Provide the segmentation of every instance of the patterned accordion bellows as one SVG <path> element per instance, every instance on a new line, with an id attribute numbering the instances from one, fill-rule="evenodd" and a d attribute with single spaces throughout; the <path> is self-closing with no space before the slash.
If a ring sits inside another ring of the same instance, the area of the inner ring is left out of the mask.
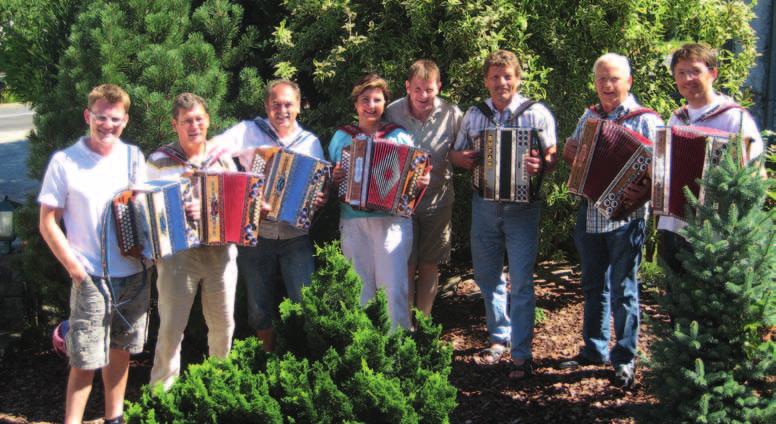
<path id="1" fill-rule="evenodd" d="M 606 120 L 590 119 L 585 123 L 579 142 L 576 155 L 567 183 L 570 192 L 583 196 L 601 213 L 609 219 L 622 220 L 649 201 L 649 190 L 644 190 L 640 199 L 627 199 L 625 195 L 628 188 L 642 184 L 649 175 L 652 159 L 652 142 L 640 134 L 614 122 Z"/>
<path id="2" fill-rule="evenodd" d="M 122 192 L 115 196 L 112 202 L 112 207 L 117 237 L 121 253 L 126 256 L 143 257 L 150 259 L 158 259 L 166 257 L 199 244 L 199 239 L 196 228 L 196 223 L 191 222 L 185 214 L 184 203 L 192 199 L 191 185 L 186 179 L 176 182 L 167 180 L 149 181 L 144 184 Z"/>
<path id="3" fill-rule="evenodd" d="M 199 172 L 194 175 L 201 191 L 202 210 L 200 236 L 201 242 L 205 244 L 219 245 L 231 243 L 244 246 L 255 246 L 258 241 L 261 213 L 262 193 L 264 181 L 262 176 L 257 174 L 241 172 Z"/>
<path id="4" fill-rule="evenodd" d="M 317 194 L 327 192 L 331 176 L 331 163 L 309 156 L 276 147 L 257 149 L 251 168 L 252 172 L 261 174 L 265 176 L 265 183 L 264 196 L 271 208 L 265 219 L 278 222 L 285 222 L 299 229 L 309 229 L 317 209 L 314 204 Z"/>
<path id="5" fill-rule="evenodd" d="M 525 159 L 530 153 L 532 146 L 539 142 L 538 130 L 532 128 L 516 127 L 497 127 L 483 129 L 478 137 L 473 138 L 473 150 L 480 151 L 480 161 L 472 171 L 472 187 L 483 199 L 499 201 L 527 203 L 531 201 L 531 180 L 525 165 Z"/>
<path id="6" fill-rule="evenodd" d="M 383 139 L 358 135 L 352 139 L 352 143 L 343 149 L 340 164 L 346 175 L 345 180 L 340 184 L 338 192 L 341 200 L 355 209 L 362 210 L 384 211 L 396 215 L 406 217 L 411 216 L 425 191 L 418 189 L 417 179 L 424 174 L 430 162 L 428 153 L 420 149 L 407 145 L 403 145 Z"/>
<path id="7" fill-rule="evenodd" d="M 686 209 L 687 202 L 682 188 L 686 186 L 701 203 L 705 197 L 702 188 L 697 181 L 703 178 L 710 166 L 716 166 L 727 148 L 731 148 L 741 151 L 734 153 L 741 165 L 745 162 L 748 149 L 749 139 L 739 141 L 734 134 L 710 128 L 693 126 L 671 126 L 659 130 L 655 148 L 655 156 L 653 168 L 653 183 L 652 188 L 653 210 L 656 215 L 672 216 L 682 219 L 686 217 Z"/>

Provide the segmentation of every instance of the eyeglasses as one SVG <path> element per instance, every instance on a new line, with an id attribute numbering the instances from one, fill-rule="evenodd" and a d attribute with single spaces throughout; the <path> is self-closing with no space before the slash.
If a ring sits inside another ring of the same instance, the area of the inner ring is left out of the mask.
<path id="1" fill-rule="evenodd" d="M 125 118 L 123 117 L 109 117 L 105 115 L 99 115 L 90 110 L 89 112 L 92 117 L 99 123 L 102 124 L 108 122 L 112 124 L 117 125 L 123 123 L 123 122 Z"/>

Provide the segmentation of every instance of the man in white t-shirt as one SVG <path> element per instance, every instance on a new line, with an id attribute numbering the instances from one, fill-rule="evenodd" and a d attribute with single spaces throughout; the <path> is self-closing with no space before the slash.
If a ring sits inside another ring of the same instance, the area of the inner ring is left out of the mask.
<path id="1" fill-rule="evenodd" d="M 313 247 L 307 230 L 302 230 L 282 222 L 262 221 L 259 231 L 259 241 L 256 247 L 238 247 L 238 268 L 246 284 L 249 323 L 267 351 L 274 350 L 274 333 L 272 327 L 272 320 L 277 311 L 280 297 L 275 285 L 278 274 L 282 277 L 288 297 L 295 302 L 301 301 L 301 288 L 310 284 L 314 268 Z M 264 146 L 279 147 L 324 160 L 323 150 L 317 137 L 300 126 L 296 119 L 300 111 L 301 95 L 298 85 L 290 80 L 275 80 L 268 84 L 265 93 L 265 105 L 268 117 L 242 121 L 212 139 L 213 144 L 231 150 L 243 168 L 249 170 L 257 148 Z M 321 194 L 316 205 L 322 205 L 326 200 Z"/>
<path id="2" fill-rule="evenodd" d="M 728 97 L 714 92 L 713 84 L 718 75 L 717 52 L 704 44 L 689 43 L 684 45 L 672 55 L 671 70 L 679 92 L 686 99 L 686 104 L 672 113 L 668 126 L 687 125 L 711 128 L 733 133 L 741 133 L 752 140 L 747 157 L 750 161 L 762 155 L 764 147 L 759 131 L 750 114 L 741 106 Z M 688 224 L 677 218 L 666 216 L 660 216 L 658 224 L 660 236 L 660 255 L 663 260 L 674 272 L 682 273 L 681 263 L 675 258 L 680 248 L 688 249 L 690 245 L 677 233 Z"/>
<path id="3" fill-rule="evenodd" d="M 142 152 L 135 146 L 127 145 L 119 138 L 128 121 L 129 97 L 123 89 L 110 83 L 94 87 L 88 96 L 88 106 L 82 114 L 90 132 L 69 147 L 54 153 L 46 171 L 38 199 L 40 206 L 40 232 L 54 255 L 65 268 L 72 279 L 70 302 L 69 331 L 65 337 L 71 367 L 66 392 L 65 423 L 81 423 L 90 392 L 95 370 L 100 368 L 105 389 L 105 423 L 123 423 L 123 403 L 128 374 L 129 354 L 141 352 L 145 341 L 149 293 L 149 286 L 142 264 L 135 259 L 120 255 L 109 211 L 110 201 L 118 191 L 145 180 L 146 172 Z M 67 230 L 66 235 L 59 224 L 62 219 Z"/>

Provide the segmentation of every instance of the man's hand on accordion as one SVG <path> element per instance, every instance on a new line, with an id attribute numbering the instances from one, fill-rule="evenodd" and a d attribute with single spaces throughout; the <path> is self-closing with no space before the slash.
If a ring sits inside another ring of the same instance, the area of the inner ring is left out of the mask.
<path id="1" fill-rule="evenodd" d="M 192 220 L 196 222 L 200 220 L 201 216 L 201 206 L 199 201 L 185 201 L 184 206 L 187 216 Z"/>
<path id="2" fill-rule="evenodd" d="M 335 166 L 332 170 L 332 180 L 334 187 L 338 187 L 341 182 L 345 179 L 346 175 L 345 171 L 341 166 L 340 162 L 337 162 Z"/>
<path id="3" fill-rule="evenodd" d="M 529 175 L 533 176 L 537 175 L 541 172 L 542 166 L 542 161 L 539 155 L 538 150 L 532 149 L 531 152 L 531 156 L 525 157 L 525 163 L 526 169 Z"/>
<path id="4" fill-rule="evenodd" d="M 422 176 L 418 177 L 416 181 L 418 191 L 419 190 L 421 190 L 426 187 L 430 184 L 431 174 L 430 174 L 433 167 L 430 163 L 425 169 L 425 170 Z"/>
<path id="5" fill-rule="evenodd" d="M 624 190 L 622 199 L 623 203 L 629 207 L 645 198 L 651 189 L 651 180 L 648 176 L 644 176 L 638 183 L 627 185 Z"/>
<path id="6" fill-rule="evenodd" d="M 322 191 L 317 193 L 315 198 L 313 202 L 313 205 L 316 209 L 322 207 L 327 202 L 328 194 L 326 191 Z"/>
<path id="7" fill-rule="evenodd" d="M 455 151 L 451 150 L 449 153 L 449 158 L 452 163 L 456 166 L 464 169 L 469 170 L 473 169 L 478 162 L 479 156 L 480 156 L 479 151 L 475 150 L 465 150 Z"/>

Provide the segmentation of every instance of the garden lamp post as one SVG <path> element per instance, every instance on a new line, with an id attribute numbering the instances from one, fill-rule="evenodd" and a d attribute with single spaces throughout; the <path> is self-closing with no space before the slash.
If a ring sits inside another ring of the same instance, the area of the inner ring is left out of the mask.
<path id="1" fill-rule="evenodd" d="M 7 253 L 11 253 L 11 243 L 16 237 L 14 229 L 14 214 L 17 206 L 15 202 L 9 200 L 7 194 L 1 202 L 0 200 L 0 241 L 5 241 L 8 245 Z"/>

